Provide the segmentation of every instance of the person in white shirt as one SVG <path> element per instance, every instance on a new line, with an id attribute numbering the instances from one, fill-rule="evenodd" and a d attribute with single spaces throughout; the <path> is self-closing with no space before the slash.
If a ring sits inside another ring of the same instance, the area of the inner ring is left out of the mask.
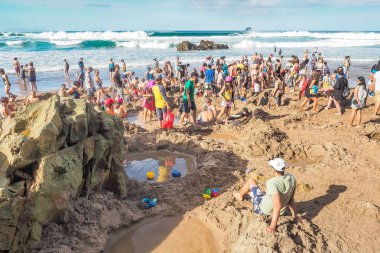
<path id="1" fill-rule="evenodd" d="M 92 67 L 88 67 L 85 76 L 85 83 L 87 91 L 87 96 L 89 97 L 93 97 L 96 90 L 95 88 L 94 81 L 94 80 L 91 73 L 92 73 Z"/>

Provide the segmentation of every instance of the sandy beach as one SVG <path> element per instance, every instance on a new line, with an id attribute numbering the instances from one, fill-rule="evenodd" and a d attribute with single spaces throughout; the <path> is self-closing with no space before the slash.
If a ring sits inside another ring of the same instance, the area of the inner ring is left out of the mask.
<path id="1" fill-rule="evenodd" d="M 334 110 L 313 113 L 309 111 L 296 113 L 297 103 L 295 94 L 287 92 L 285 96 L 285 106 L 279 108 L 254 106 L 249 99 L 247 104 L 237 101 L 235 111 L 240 111 L 244 105 L 254 112 L 254 117 L 243 125 L 219 125 L 201 128 L 193 127 L 166 130 L 150 128 L 148 124 L 145 129 L 133 124 L 125 123 L 124 138 L 126 153 L 162 150 L 173 151 L 193 156 L 196 161 L 196 167 L 190 170 L 187 176 L 180 179 L 159 184 L 127 180 L 128 196 L 122 200 L 109 192 L 96 192 L 85 198 L 73 198 L 69 219 L 63 223 L 50 223 L 43 228 L 41 241 L 32 252 L 117 252 L 114 245 L 134 227 L 145 229 L 143 224 L 148 222 L 153 230 L 155 225 L 148 219 L 161 220 L 169 228 L 159 233 L 157 242 L 150 242 L 148 237 L 144 239 L 152 252 L 179 252 L 164 250 L 172 247 L 176 233 L 192 238 L 198 234 L 211 236 L 207 244 L 216 246 L 204 252 L 376 252 L 380 250 L 379 231 L 379 176 L 380 161 L 377 156 L 380 139 L 379 119 L 370 117 L 370 108 L 374 107 L 372 97 L 368 102 L 369 109 L 364 109 L 363 126 L 353 128 L 348 127 L 348 109 L 342 117 L 337 117 Z M 288 214 L 280 218 L 276 235 L 265 234 L 265 228 L 270 220 L 262 216 L 252 213 L 252 205 L 250 201 L 237 202 L 232 195 L 248 177 L 256 178 L 262 187 L 271 174 L 266 161 L 279 155 L 287 161 L 289 172 L 297 177 L 296 203 L 300 213 L 308 220 L 307 224 L 293 224 Z M 136 206 L 141 197 L 155 195 L 160 202 L 151 209 L 141 210 Z M 221 195 L 211 200 L 202 199 L 202 193 L 206 187 L 220 187 Z M 192 252 L 188 245 L 180 252 Z M 187 224 L 188 218 L 197 220 Z M 179 240 L 174 246 L 183 245 Z M 166 217 L 175 217 L 166 222 Z"/>
<path id="2" fill-rule="evenodd" d="M 290 1 L 222 0 L 108 1 L 104 0 L 26 1 L 2 0 L 1 5 L 0 56 L 0 253 L 380 253 L 380 28 L 378 24 L 380 0 L 348 1 L 294 0 Z"/>

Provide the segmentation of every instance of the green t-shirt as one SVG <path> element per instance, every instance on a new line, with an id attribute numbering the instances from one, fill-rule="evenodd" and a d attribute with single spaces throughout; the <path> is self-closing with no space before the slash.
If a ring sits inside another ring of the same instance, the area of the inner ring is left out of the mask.
<path id="1" fill-rule="evenodd" d="M 189 80 L 185 83 L 183 99 L 184 101 L 188 101 L 187 96 L 187 90 L 189 90 L 190 100 L 190 101 L 194 101 L 194 93 L 195 91 L 194 82 L 193 82 L 190 80 Z"/>
<path id="2" fill-rule="evenodd" d="M 262 212 L 267 215 L 271 215 L 273 210 L 273 203 L 272 198 L 274 194 L 279 193 L 280 195 L 281 208 L 280 212 L 281 216 L 284 212 L 295 190 L 296 186 L 296 180 L 294 176 L 288 173 L 283 176 L 277 176 L 270 179 L 266 182 L 266 193 L 263 197 L 261 202 L 259 206 Z"/>

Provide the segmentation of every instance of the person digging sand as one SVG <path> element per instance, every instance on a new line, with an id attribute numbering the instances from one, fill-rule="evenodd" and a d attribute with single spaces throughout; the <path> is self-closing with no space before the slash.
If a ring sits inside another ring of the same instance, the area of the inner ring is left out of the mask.
<path id="1" fill-rule="evenodd" d="M 242 201 L 244 196 L 249 193 L 252 197 L 253 207 L 255 213 L 259 214 L 272 215 L 271 225 L 265 230 L 269 233 L 275 233 L 277 224 L 280 215 L 283 215 L 288 205 L 290 209 L 295 222 L 302 221 L 300 222 L 305 222 L 304 218 L 298 217 L 295 205 L 294 196 L 296 188 L 296 179 L 291 173 L 285 173 L 286 164 L 284 160 L 280 158 L 276 158 L 268 162 L 272 168 L 275 176 L 266 182 L 266 193 L 260 190 L 256 181 L 251 178 L 245 183 L 239 192 L 234 192 L 233 195 L 237 200 Z"/>

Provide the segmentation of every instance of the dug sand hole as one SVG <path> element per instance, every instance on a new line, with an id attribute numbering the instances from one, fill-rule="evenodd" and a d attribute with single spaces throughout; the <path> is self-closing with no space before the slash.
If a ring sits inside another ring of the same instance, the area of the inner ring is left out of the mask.
<path id="1" fill-rule="evenodd" d="M 201 252 L 206 253 L 213 253 L 220 252 L 220 247 L 216 243 L 215 232 L 195 217 L 186 219 L 180 216 L 172 216 L 169 217 L 146 219 L 123 231 L 119 231 L 111 236 L 105 253 L 123 253 L 127 252 L 132 253 L 145 253 L 149 252 L 158 253 L 176 253 L 180 252 L 197 253 Z"/>

